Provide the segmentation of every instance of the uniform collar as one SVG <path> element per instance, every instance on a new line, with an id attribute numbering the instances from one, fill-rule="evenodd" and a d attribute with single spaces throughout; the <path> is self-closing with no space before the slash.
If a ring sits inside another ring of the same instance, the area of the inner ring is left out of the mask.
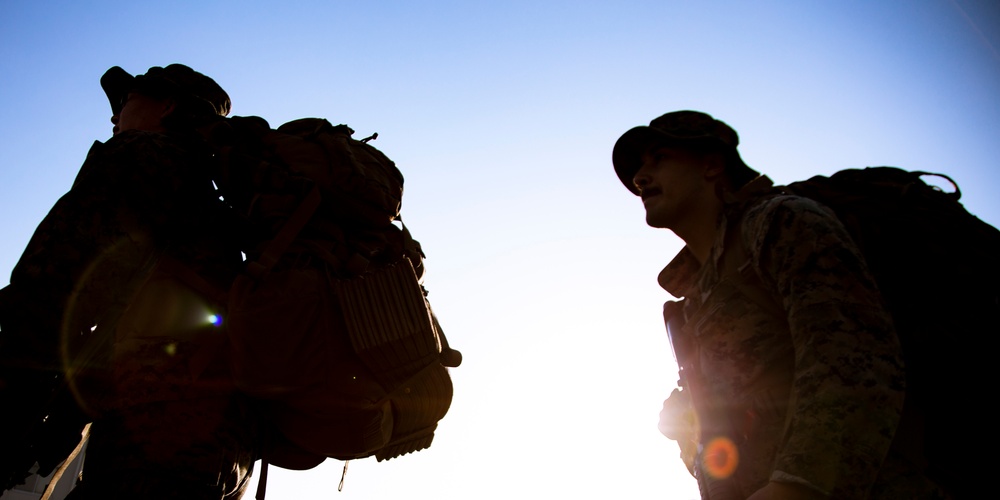
<path id="1" fill-rule="evenodd" d="M 704 266 L 698 260 L 688 246 L 684 247 L 667 265 L 658 275 L 658 284 L 674 297 L 687 297 L 693 291 L 701 273 L 716 269 L 723 250 L 728 224 L 728 218 L 723 211 L 717 221 L 713 245 L 709 254 L 709 261 L 712 265 Z"/>
<path id="2" fill-rule="evenodd" d="M 735 193 L 726 193 L 724 197 L 725 207 L 716 223 L 716 230 L 712 248 L 709 255 L 710 266 L 703 266 L 695 257 L 692 251 L 686 246 L 676 255 L 658 275 L 658 282 L 660 286 L 674 297 L 686 297 L 693 292 L 700 273 L 718 272 L 719 263 L 721 259 L 730 222 L 739 220 L 743 211 L 759 195 L 772 189 L 773 183 L 768 177 L 762 175 L 753 180 Z"/>

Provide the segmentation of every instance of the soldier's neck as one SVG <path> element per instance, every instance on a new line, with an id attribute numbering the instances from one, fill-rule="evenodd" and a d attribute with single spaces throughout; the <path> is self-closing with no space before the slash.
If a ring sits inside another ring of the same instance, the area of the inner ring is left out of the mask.
<path id="1" fill-rule="evenodd" d="M 716 239 L 716 235 L 723 206 L 721 200 L 714 197 L 696 209 L 690 211 L 682 222 L 672 231 L 686 243 L 688 249 L 700 264 L 704 264 L 708 259 Z"/>

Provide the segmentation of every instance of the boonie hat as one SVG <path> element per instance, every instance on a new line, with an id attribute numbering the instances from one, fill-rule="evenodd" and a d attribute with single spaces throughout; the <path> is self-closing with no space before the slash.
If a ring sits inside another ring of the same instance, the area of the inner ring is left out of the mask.
<path id="1" fill-rule="evenodd" d="M 612 159 L 615 170 L 622 183 L 632 192 L 638 195 L 638 190 L 632 180 L 641 166 L 641 157 L 648 147 L 655 143 L 676 144 L 714 148 L 735 154 L 738 161 L 742 163 L 736 150 L 739 143 L 739 137 L 735 130 L 723 122 L 714 118 L 708 114 L 696 111 L 685 110 L 667 113 L 651 121 L 649 126 L 638 126 L 624 133 L 615 144 Z"/>
<path id="2" fill-rule="evenodd" d="M 130 91 L 138 91 L 157 97 L 189 97 L 202 102 L 211 107 L 212 112 L 221 116 L 228 115 L 231 105 L 229 96 L 214 80 L 184 65 L 175 63 L 164 67 L 151 67 L 145 74 L 133 76 L 118 66 L 110 68 L 101 78 L 100 83 L 106 94 L 114 114 L 119 114 L 123 100 Z"/>

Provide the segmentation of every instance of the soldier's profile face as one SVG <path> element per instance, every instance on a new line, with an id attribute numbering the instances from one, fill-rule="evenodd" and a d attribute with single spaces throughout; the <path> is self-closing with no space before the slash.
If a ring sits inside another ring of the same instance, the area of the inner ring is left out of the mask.
<path id="1" fill-rule="evenodd" d="M 704 172 L 705 159 L 704 155 L 682 148 L 666 146 L 652 146 L 642 155 L 642 165 L 633 178 L 634 183 L 638 189 L 646 212 L 646 222 L 652 227 L 674 229 L 679 221 L 684 218 L 689 208 L 703 196 L 714 191 L 714 185 L 706 180 Z"/>
<path id="2" fill-rule="evenodd" d="M 139 130 L 157 132 L 165 131 L 161 121 L 170 110 L 172 105 L 171 101 L 152 97 L 138 92 L 131 92 L 124 98 L 120 113 L 113 116 L 111 120 L 114 125 L 113 130 L 114 135 L 127 130 Z"/>

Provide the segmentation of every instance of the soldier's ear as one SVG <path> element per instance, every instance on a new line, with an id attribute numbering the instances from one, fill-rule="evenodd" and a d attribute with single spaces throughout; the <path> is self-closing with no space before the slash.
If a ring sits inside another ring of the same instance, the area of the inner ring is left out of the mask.
<path id="1" fill-rule="evenodd" d="M 725 178 L 726 166 L 726 162 L 724 156 L 720 153 L 711 152 L 704 155 L 703 160 L 703 173 L 706 180 L 714 182 Z"/>
<path id="2" fill-rule="evenodd" d="M 160 114 L 160 120 L 161 122 L 177 110 L 177 101 L 174 99 L 168 99 L 163 101 L 162 102 L 162 106 Z"/>

